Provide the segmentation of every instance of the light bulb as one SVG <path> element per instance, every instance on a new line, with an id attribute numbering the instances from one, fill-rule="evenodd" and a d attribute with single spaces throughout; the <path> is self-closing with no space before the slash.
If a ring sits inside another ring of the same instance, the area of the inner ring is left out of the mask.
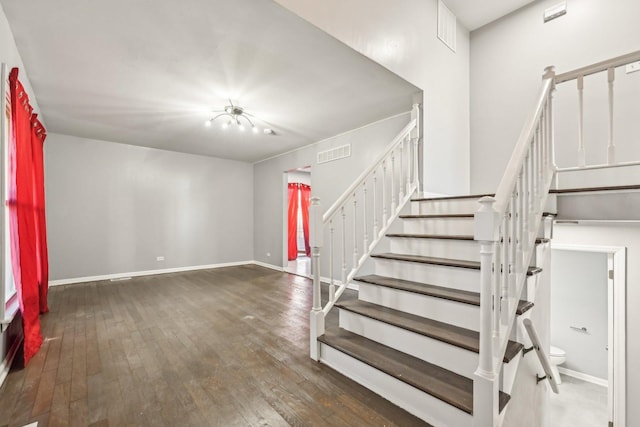
<path id="1" fill-rule="evenodd" d="M 253 126 L 252 125 L 252 129 L 253 133 L 257 134 L 258 132 L 258 131 L 257 127 Z"/>
<path id="2" fill-rule="evenodd" d="M 229 125 L 229 123 L 227 122 L 223 122 L 222 126 L 221 124 L 222 129 L 226 129 Z"/>
<path id="3" fill-rule="evenodd" d="M 210 127 L 211 125 L 211 120 L 206 120 L 208 121 L 205 121 L 204 125 L 207 127 Z"/>
<path id="4" fill-rule="evenodd" d="M 244 125 L 240 124 L 239 126 L 238 124 L 238 128 L 240 131 L 244 131 L 245 129 Z"/>

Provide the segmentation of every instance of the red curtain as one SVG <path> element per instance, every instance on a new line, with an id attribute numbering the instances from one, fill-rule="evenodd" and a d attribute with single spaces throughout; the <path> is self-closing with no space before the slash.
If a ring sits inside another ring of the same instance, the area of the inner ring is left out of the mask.
<path id="1" fill-rule="evenodd" d="M 297 227 L 298 205 L 298 184 L 294 183 L 289 183 L 288 186 L 288 260 L 295 260 L 297 257 Z"/>
<path id="2" fill-rule="evenodd" d="M 305 250 L 306 256 L 311 256 L 311 252 L 309 244 L 309 209 L 311 198 L 311 187 L 304 184 L 300 184 L 300 201 L 302 213 L 303 226 L 304 238 Z"/>
<path id="3" fill-rule="evenodd" d="M 38 280 L 43 278 L 41 246 L 43 242 L 39 242 L 39 233 L 47 231 L 39 228 L 39 215 L 36 211 L 37 199 L 41 196 L 44 200 L 44 193 L 38 194 L 38 181 L 42 180 L 43 191 L 43 170 L 36 171 L 37 167 L 42 167 L 42 161 L 34 162 L 34 158 L 41 157 L 41 149 L 34 154 L 35 141 L 31 140 L 34 135 L 43 142 L 44 130 L 39 122 L 35 119 L 36 128 L 32 119 L 32 111 L 26 91 L 18 79 L 18 68 L 13 68 L 9 76 L 11 104 L 10 171 L 9 213 L 12 263 L 15 282 L 22 314 L 24 335 L 24 361 L 25 365 L 40 348 L 42 341 L 39 317 L 41 306 L 40 286 L 44 284 Z"/>
<path id="4" fill-rule="evenodd" d="M 38 270 L 37 272 L 39 292 L 39 307 L 40 313 L 45 313 L 49 311 L 48 304 L 48 255 L 46 231 L 45 200 L 43 147 L 46 136 L 46 132 L 44 127 L 41 122 L 37 119 L 37 115 L 33 114 L 31 119 L 32 127 L 31 139 L 34 171 L 34 212 L 36 228 L 37 245 L 36 252 Z"/>

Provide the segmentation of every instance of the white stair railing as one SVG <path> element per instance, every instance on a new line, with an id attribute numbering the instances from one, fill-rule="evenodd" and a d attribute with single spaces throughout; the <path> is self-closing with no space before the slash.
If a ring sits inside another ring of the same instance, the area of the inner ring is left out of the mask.
<path id="1" fill-rule="evenodd" d="M 541 88 L 534 107 L 524 126 L 495 196 L 480 199 L 481 207 L 475 215 L 475 240 L 480 242 L 481 271 L 480 336 L 479 365 L 474 376 L 474 427 L 487 427 L 497 425 L 499 397 L 499 372 L 509 339 L 521 293 L 527 277 L 528 266 L 535 247 L 537 232 L 555 169 L 553 139 L 552 96 L 555 74 L 552 66 L 545 70 Z"/>
<path id="2" fill-rule="evenodd" d="M 419 104 L 413 106 L 410 122 L 404 127 L 372 165 L 363 172 L 331 207 L 322 215 L 319 198 L 312 198 L 310 210 L 310 245 L 312 249 L 313 291 L 313 305 L 310 317 L 310 349 L 311 359 L 319 360 L 319 349 L 317 338 L 324 333 L 324 318 L 355 276 L 373 249 L 382 238 L 402 208 L 419 188 Z M 321 276 L 323 281 L 329 284 L 329 295 L 327 303 L 323 307 L 321 301 Z"/>
<path id="3" fill-rule="evenodd" d="M 578 92 L 578 158 L 576 167 L 559 168 L 558 172 L 583 169 L 596 169 L 608 167 L 638 165 L 640 161 L 635 161 L 622 163 L 617 160 L 616 153 L 616 147 L 614 137 L 614 94 L 615 72 L 616 69 L 638 61 L 640 61 L 640 51 L 636 51 L 628 54 L 617 57 L 561 74 L 556 75 L 554 80 L 556 85 L 575 80 Z M 608 100 L 608 120 L 607 163 L 598 165 L 587 165 L 584 138 L 584 77 L 603 72 L 607 72 Z"/>

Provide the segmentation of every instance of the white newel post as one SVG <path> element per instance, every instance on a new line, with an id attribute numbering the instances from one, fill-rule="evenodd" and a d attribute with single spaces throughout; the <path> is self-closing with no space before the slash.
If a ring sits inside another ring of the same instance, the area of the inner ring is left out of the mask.
<path id="1" fill-rule="evenodd" d="M 313 304 L 310 316 L 310 355 L 312 359 L 318 361 L 320 357 L 320 349 L 317 338 L 324 334 L 325 326 L 324 320 L 324 315 L 321 304 L 320 275 L 320 253 L 323 243 L 323 227 L 321 206 L 319 198 L 313 197 L 311 200 L 311 205 L 309 209 L 310 239 L 310 245 L 312 249 L 313 292 Z"/>
<path id="2" fill-rule="evenodd" d="M 500 221 L 499 213 L 494 209 L 495 198 L 491 197 L 484 197 L 479 200 L 481 206 L 474 216 L 474 239 L 480 242 L 481 272 L 480 297 L 480 334 L 479 365 L 474 374 L 474 400 L 473 405 L 474 427 L 491 427 L 498 424 L 499 384 L 494 357 L 492 329 L 493 308 L 492 297 L 492 276 L 500 272 L 493 272 L 493 260 L 495 249 L 499 240 L 498 234 Z M 496 306 L 496 310 L 500 307 Z"/>
<path id="3" fill-rule="evenodd" d="M 418 147 L 420 135 L 420 108 L 419 104 L 414 104 L 412 109 L 411 116 L 412 120 L 416 120 L 416 124 L 414 128 L 410 131 L 410 139 L 413 143 L 413 151 L 414 173 L 414 178 L 416 189 L 416 194 L 420 196 L 420 189 L 419 166 L 419 160 L 418 156 L 419 152 Z"/>

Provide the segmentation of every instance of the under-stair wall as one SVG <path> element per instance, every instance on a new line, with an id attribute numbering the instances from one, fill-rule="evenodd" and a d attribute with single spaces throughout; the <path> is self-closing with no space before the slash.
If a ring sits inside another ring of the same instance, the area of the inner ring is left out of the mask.
<path id="1" fill-rule="evenodd" d="M 534 351 L 529 351 L 522 359 L 511 390 L 512 398 L 504 416 L 503 427 L 530 427 L 551 426 L 550 417 L 550 406 L 549 402 L 551 391 L 545 381 L 538 383 L 535 376 L 545 376 Z M 543 347 L 548 349 L 550 345 L 550 275 L 551 245 L 548 243 L 542 247 L 538 248 L 537 255 L 543 270 L 529 298 L 534 301 L 535 309 L 531 311 L 529 315 L 537 330 Z M 524 344 L 527 349 L 532 345 L 523 327 L 520 323 L 517 330 L 517 339 Z"/>

